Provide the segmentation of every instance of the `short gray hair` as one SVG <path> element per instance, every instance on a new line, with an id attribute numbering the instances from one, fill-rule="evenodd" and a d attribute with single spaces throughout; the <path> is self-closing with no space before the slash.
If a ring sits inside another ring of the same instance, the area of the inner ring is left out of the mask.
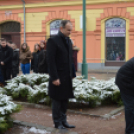
<path id="1" fill-rule="evenodd" d="M 60 26 L 60 27 L 65 28 L 65 27 L 67 23 L 71 23 L 71 21 L 69 20 L 62 20 Z"/>

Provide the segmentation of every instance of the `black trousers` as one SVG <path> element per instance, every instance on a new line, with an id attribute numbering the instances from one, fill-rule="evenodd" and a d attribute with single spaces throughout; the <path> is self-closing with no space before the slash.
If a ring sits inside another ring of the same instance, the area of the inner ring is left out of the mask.
<path id="1" fill-rule="evenodd" d="M 61 101 L 52 99 L 52 116 L 54 123 L 61 123 L 65 121 L 66 121 L 66 115 L 68 103 L 68 100 L 63 100 Z"/>
<path id="2" fill-rule="evenodd" d="M 6 85 L 6 81 L 5 83 L 6 80 L 10 80 L 11 78 L 12 69 L 10 68 L 1 68 L 2 74 L 4 78 L 4 85 Z"/>
<path id="3" fill-rule="evenodd" d="M 125 114 L 126 128 L 126 133 L 134 133 L 134 96 L 128 95 L 124 93 L 121 92 L 121 96 L 125 107 Z"/>

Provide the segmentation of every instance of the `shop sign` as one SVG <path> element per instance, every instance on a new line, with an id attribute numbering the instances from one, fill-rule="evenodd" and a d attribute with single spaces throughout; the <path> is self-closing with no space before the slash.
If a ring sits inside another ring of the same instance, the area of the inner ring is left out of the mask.
<path id="1" fill-rule="evenodd" d="M 126 24 L 125 20 L 118 18 L 114 18 L 112 19 L 108 19 L 110 20 L 106 21 L 106 37 L 125 37 L 126 35 Z"/>
<path id="2" fill-rule="evenodd" d="M 56 20 L 52 22 L 51 21 L 50 28 L 50 33 L 51 35 L 55 35 L 58 34 L 60 26 L 62 20 Z"/>

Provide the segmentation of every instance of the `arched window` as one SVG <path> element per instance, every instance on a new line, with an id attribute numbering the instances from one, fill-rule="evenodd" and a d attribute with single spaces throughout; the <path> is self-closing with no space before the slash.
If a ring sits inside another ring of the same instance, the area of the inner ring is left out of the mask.
<path id="1" fill-rule="evenodd" d="M 125 44 L 126 40 L 125 42 L 126 36 L 126 21 L 124 19 L 118 18 L 113 18 L 108 20 L 107 20 L 105 24 L 106 46 L 106 61 L 112 61 L 116 62 L 125 61 Z"/>
<path id="2" fill-rule="evenodd" d="M 7 41 L 11 41 L 16 44 L 19 49 L 20 47 L 20 31 L 21 33 L 20 28 L 20 23 L 18 22 L 13 21 L 10 21 L 0 24 L 0 28 L 1 38 L 5 38 Z"/>
<path id="3" fill-rule="evenodd" d="M 20 23 L 16 22 L 4 22 L 6 23 L 2 23 L 0 26 L 1 31 L 2 33 L 5 32 L 20 32 Z"/>
<path id="4" fill-rule="evenodd" d="M 59 28 L 60 28 L 60 24 L 62 20 L 53 20 L 55 21 L 51 22 L 50 27 L 50 36 L 54 36 L 54 35 L 58 34 Z"/>

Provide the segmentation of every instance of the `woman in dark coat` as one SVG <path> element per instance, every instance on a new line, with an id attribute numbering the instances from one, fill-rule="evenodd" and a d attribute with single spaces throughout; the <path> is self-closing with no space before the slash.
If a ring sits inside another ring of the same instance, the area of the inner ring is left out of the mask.
<path id="1" fill-rule="evenodd" d="M 128 61 L 121 67 L 117 73 L 116 77 L 116 81 L 115 82 L 118 87 L 119 87 L 121 95 L 125 108 L 125 112 L 126 128 L 126 133 L 124 134 L 134 134 L 134 57 Z"/>
<path id="2" fill-rule="evenodd" d="M 38 73 L 38 68 L 39 54 L 39 44 L 35 44 L 34 47 L 34 52 L 32 53 L 33 59 L 31 61 L 31 71 L 32 69 L 34 73 Z"/>
<path id="3" fill-rule="evenodd" d="M 38 72 L 41 73 L 48 73 L 47 68 L 46 54 L 45 46 L 46 47 L 45 41 L 41 41 L 40 44 L 40 49 L 38 61 Z"/>
<path id="4" fill-rule="evenodd" d="M 16 44 L 12 43 L 14 44 L 11 44 L 12 50 L 13 48 L 13 52 L 12 65 L 12 78 L 16 77 L 17 75 L 18 73 L 19 75 L 19 48 L 18 50 Z"/>

